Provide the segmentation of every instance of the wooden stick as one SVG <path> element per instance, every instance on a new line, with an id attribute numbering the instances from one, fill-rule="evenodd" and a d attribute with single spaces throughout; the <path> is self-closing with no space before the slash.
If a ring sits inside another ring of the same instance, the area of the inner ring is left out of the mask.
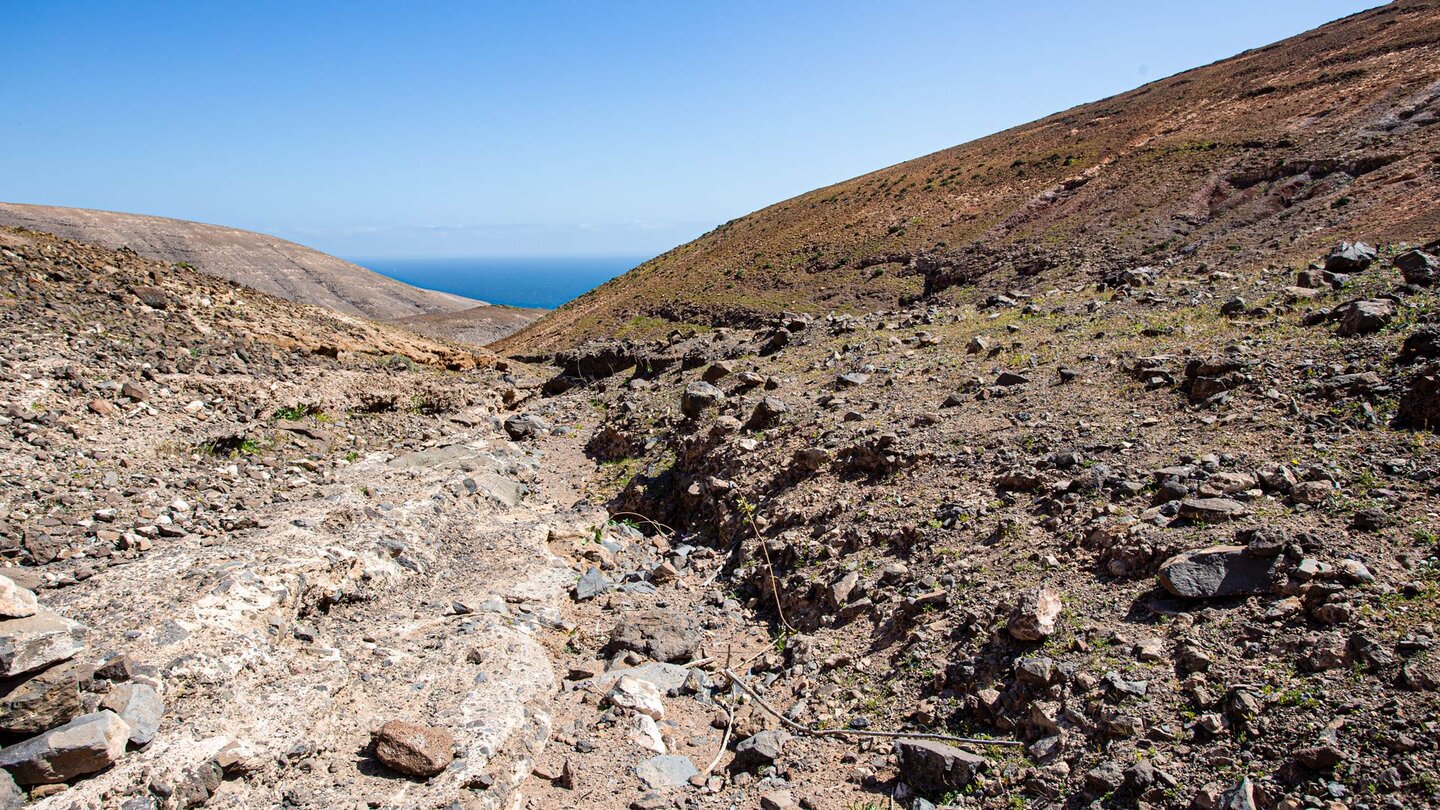
<path id="1" fill-rule="evenodd" d="M 821 737 L 836 737 L 857 736 L 864 737 L 928 739 L 976 745 L 1005 746 L 1019 747 L 1024 745 L 1022 741 L 1012 740 L 973 738 L 925 732 L 895 732 L 846 729 L 814 729 L 789 719 L 778 712 L 745 684 L 741 678 L 728 668 L 722 672 L 759 705 L 788 728 L 800 734 Z"/>

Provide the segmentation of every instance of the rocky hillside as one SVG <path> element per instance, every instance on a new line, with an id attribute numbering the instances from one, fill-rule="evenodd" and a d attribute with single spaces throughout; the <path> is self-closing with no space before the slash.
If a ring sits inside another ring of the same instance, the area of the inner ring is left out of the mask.
<path id="1" fill-rule="evenodd" d="M 285 299 L 385 321 L 463 312 L 475 327 L 466 336 L 480 346 L 531 321 L 538 312 L 491 305 L 454 295 L 416 288 L 354 264 L 286 240 L 254 232 L 174 219 L 94 210 L 0 203 L 0 226 L 22 227 L 113 248 L 127 247 L 148 258 L 187 265 L 198 270 Z"/>
<path id="2" fill-rule="evenodd" d="M 1196 278 L 1154 269 L 1113 281 L 993 295 L 978 305 L 925 304 L 865 315 L 784 316 L 758 329 L 680 330 L 651 344 L 611 343 L 566 353 L 535 414 L 568 425 L 594 413 L 586 449 L 599 465 L 591 492 L 667 551 L 650 563 L 600 549 L 575 594 L 613 610 L 648 608 L 606 630 L 605 612 L 582 624 L 601 632 L 571 641 L 575 671 L 622 653 L 637 662 L 698 660 L 708 675 L 663 703 L 684 754 L 689 706 L 727 691 L 745 696 L 726 775 L 671 794 L 695 807 L 748 787 L 774 807 L 1018 808 L 1408 808 L 1440 805 L 1440 466 L 1434 449 L 1440 402 L 1440 240 L 1426 246 L 1338 244 L 1307 266 L 1245 274 L 1216 269 Z M 626 752 L 593 741 L 609 723 L 603 716 L 574 730 L 568 768 L 619 790 L 627 781 L 605 770 Z M 772 645 L 751 654 L 749 614 L 765 624 Z M 569 806 L 563 786 L 543 806 Z"/>
<path id="3" fill-rule="evenodd" d="M 755 325 L 782 311 L 863 313 L 893 307 L 906 300 L 952 301 L 1012 288 L 1035 292 L 1080 279 L 1099 282 L 1140 267 L 1160 268 L 1178 277 L 1203 278 L 1208 271 L 1245 272 L 1307 260 L 1343 237 L 1383 242 L 1422 241 L 1436 233 L 1440 204 L 1440 4 L 1403 0 L 1289 39 L 988 137 L 812 192 L 724 224 L 559 309 L 502 344 L 506 352 L 538 356 L 600 337 L 652 338 L 675 326 Z"/>

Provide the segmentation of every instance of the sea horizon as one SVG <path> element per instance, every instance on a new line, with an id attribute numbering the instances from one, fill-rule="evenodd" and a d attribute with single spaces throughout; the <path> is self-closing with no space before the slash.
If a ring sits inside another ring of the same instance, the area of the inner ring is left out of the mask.
<path id="1" fill-rule="evenodd" d="M 421 288 L 454 294 L 499 305 L 528 308 L 553 309 L 618 276 L 646 260 L 649 256 L 562 256 L 373 258 L 352 258 L 348 260 L 393 279 Z"/>

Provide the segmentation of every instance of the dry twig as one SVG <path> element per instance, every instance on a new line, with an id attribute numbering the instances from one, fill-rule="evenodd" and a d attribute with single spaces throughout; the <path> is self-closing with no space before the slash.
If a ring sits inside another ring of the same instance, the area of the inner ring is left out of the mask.
<path id="1" fill-rule="evenodd" d="M 926 732 L 895 732 L 848 729 L 813 729 L 785 717 L 767 703 L 757 694 L 737 675 L 728 668 L 722 672 L 762 708 L 781 722 L 785 727 L 802 735 L 822 737 L 841 737 L 852 736 L 867 737 L 928 739 L 976 745 L 1003 746 L 1019 747 L 1024 745 L 1022 741 L 964 737 Z"/>

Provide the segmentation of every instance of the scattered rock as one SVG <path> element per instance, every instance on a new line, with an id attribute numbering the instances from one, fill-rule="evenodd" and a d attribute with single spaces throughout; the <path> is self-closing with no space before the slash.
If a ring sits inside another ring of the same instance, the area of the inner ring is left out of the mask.
<path id="1" fill-rule="evenodd" d="M 506 432 L 512 440 L 518 441 L 532 439 L 548 432 L 550 428 L 549 424 L 539 416 L 527 413 L 512 415 L 505 420 L 503 425 Z"/>
<path id="2" fill-rule="evenodd" d="M 573 598 L 577 601 L 585 601 L 613 590 L 615 584 L 595 567 L 591 567 L 580 577 L 573 589 Z"/>
<path id="3" fill-rule="evenodd" d="M 698 769 L 688 756 L 670 754 L 655 756 L 643 761 L 636 766 L 636 776 L 651 790 L 662 790 L 685 786 L 691 777 L 698 773 Z"/>
<path id="4" fill-rule="evenodd" d="M 404 721 L 393 720 L 385 723 L 373 736 L 375 755 L 385 765 L 398 773 L 421 778 L 430 777 L 444 770 L 454 758 L 454 741 L 450 734 L 442 729 L 424 726 Z"/>
<path id="5" fill-rule="evenodd" d="M 698 640 L 696 632 L 688 621 L 677 621 L 677 617 L 662 611 L 646 611 L 622 619 L 611 632 L 610 647 L 617 650 L 629 650 L 644 654 L 657 661 L 676 663 L 683 663 L 693 656 Z"/>
<path id="6" fill-rule="evenodd" d="M 1339 322 L 1338 334 L 1342 336 L 1354 336 L 1370 334 L 1380 331 L 1393 320 L 1395 313 L 1395 303 L 1388 299 L 1369 299 L 1349 302 L 1336 308 L 1332 316 Z"/>
<path id="7" fill-rule="evenodd" d="M 1228 522 L 1245 516 L 1249 512 L 1244 504 L 1234 500 L 1216 497 L 1212 498 L 1187 499 L 1181 502 L 1179 509 L 1179 517 L 1193 522 L 1214 523 Z"/>
<path id="8" fill-rule="evenodd" d="M 1353 242 L 1345 241 L 1336 246 L 1326 257 L 1324 263 L 1324 269 L 1329 272 L 1350 274 L 1364 271 L 1374 262 L 1377 256 L 1377 250 L 1364 242 Z"/>
<path id="9" fill-rule="evenodd" d="M 783 730 L 766 730 L 740 741 L 736 746 L 733 767 L 740 770 L 749 770 L 773 763 L 778 760 L 789 737 Z"/>
<path id="10" fill-rule="evenodd" d="M 129 742 L 141 746 L 148 744 L 155 736 L 164 713 L 164 704 L 155 689 L 147 684 L 131 682 L 116 685 L 105 695 L 100 707 L 113 711 L 130 726 Z"/>
<path id="11" fill-rule="evenodd" d="M 628 676 L 622 676 L 615 683 L 607 695 L 610 702 L 617 706 L 629 709 L 648 716 L 654 720 L 662 720 L 666 715 L 659 688 L 652 682 Z"/>
<path id="12" fill-rule="evenodd" d="M 37 598 L 31 590 L 21 587 L 8 577 L 0 576 L 0 618 L 22 618 L 35 615 L 38 611 L 39 607 Z"/>
<path id="13" fill-rule="evenodd" d="M 1424 286 L 1433 285 L 1440 281 L 1440 260 L 1431 254 L 1416 250 L 1409 250 L 1396 255 L 1393 261 L 1394 265 L 1401 270 L 1406 283 Z"/>
<path id="14" fill-rule="evenodd" d="M 1026 592 L 1019 596 L 1007 622 L 1007 630 L 1013 638 L 1023 641 L 1037 641 L 1049 636 L 1055 629 L 1055 624 L 1062 608 L 1061 598 L 1048 588 L 1041 587 Z"/>
<path id="15" fill-rule="evenodd" d="M 681 400 L 681 410 L 684 415 L 692 419 L 700 416 L 706 408 L 713 407 L 724 401 L 725 396 L 722 391 L 709 383 L 702 381 L 697 381 L 689 384 L 684 390 Z"/>

